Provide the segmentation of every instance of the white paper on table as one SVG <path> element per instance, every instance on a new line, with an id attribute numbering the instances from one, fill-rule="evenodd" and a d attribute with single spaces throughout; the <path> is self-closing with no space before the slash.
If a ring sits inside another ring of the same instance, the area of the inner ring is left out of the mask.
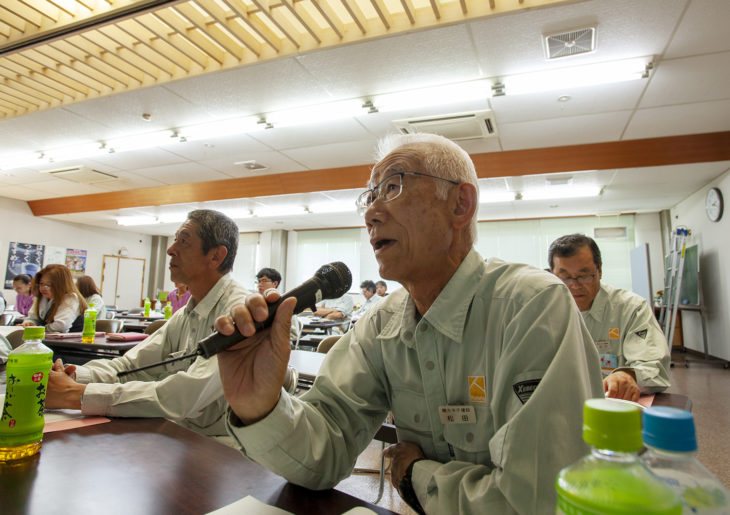
<path id="1" fill-rule="evenodd" d="M 249 495 L 237 501 L 219 509 L 209 513 L 208 515 L 238 515 L 242 514 L 251 515 L 292 515 L 291 513 L 280 508 L 268 505 Z"/>
<path id="2" fill-rule="evenodd" d="M 375 515 L 375 512 L 365 507 L 355 507 L 342 514 L 343 515 L 371 515 L 371 514 Z"/>

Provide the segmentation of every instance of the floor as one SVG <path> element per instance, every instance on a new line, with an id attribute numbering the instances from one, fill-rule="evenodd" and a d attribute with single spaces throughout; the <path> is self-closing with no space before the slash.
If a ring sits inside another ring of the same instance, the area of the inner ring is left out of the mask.
<path id="1" fill-rule="evenodd" d="M 730 441 L 728 429 L 730 425 L 730 369 L 723 368 L 723 362 L 716 361 L 704 362 L 699 355 L 675 351 L 672 356 L 674 365 L 671 370 L 672 386 L 668 391 L 689 396 L 693 403 L 692 412 L 694 416 L 699 449 L 696 457 L 730 489 Z M 373 442 L 361 455 L 356 465 L 356 469 L 371 469 L 373 472 L 357 471 L 338 485 L 337 489 L 372 503 L 376 498 L 378 493 L 381 446 L 380 442 Z M 416 513 L 404 503 L 395 489 L 391 485 L 387 474 L 383 496 L 377 505 L 403 515 L 412 515 Z M 685 362 L 689 362 L 689 367 L 684 366 Z"/>

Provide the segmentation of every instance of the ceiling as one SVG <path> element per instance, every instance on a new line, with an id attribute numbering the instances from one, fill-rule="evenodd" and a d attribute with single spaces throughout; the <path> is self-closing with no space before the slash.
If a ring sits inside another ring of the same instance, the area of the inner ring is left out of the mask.
<path id="1" fill-rule="evenodd" d="M 106 3 L 117 8 L 145 8 L 103 28 L 74 26 L 69 16 L 28 31 L 4 28 L 4 21 L 20 25 L 6 5 L 0 8 L 0 196 L 28 201 L 36 214 L 45 211 L 50 218 L 152 234 L 172 234 L 185 211 L 201 206 L 258 213 L 255 218 L 236 218 L 242 231 L 362 226 L 351 204 L 365 181 L 378 138 L 394 130 L 393 120 L 490 110 L 496 133 L 490 137 L 457 141 L 481 163 L 513 153 L 518 162 L 535 148 L 571 152 L 578 146 L 730 131 L 730 44 L 725 25 L 730 16 L 730 2 L 723 0 L 606 0 L 563 2 L 532 9 L 536 2 L 499 1 L 263 0 L 210 0 L 159 5 L 131 1 Z M 524 73 L 653 55 L 653 68 L 645 79 L 592 86 L 565 85 L 547 92 L 499 96 L 476 98 L 446 96 L 428 105 L 329 119 L 315 114 L 309 123 L 220 136 L 205 135 L 146 148 L 9 167 L 18 156 L 33 153 L 48 155 L 86 143 L 108 143 L 125 136 L 152 136 L 163 129 L 185 135 L 185 129 L 209 122 L 243 119 L 250 116 L 273 120 L 283 110 L 352 99 L 364 102 L 381 94 L 470 81 L 491 84 Z M 509 169 L 504 175 L 478 166 L 483 199 L 495 192 L 521 193 L 531 186 L 543 187 L 548 179 L 570 179 L 571 188 L 589 184 L 603 189 L 598 198 L 559 200 L 518 200 L 480 204 L 481 220 L 650 212 L 670 208 L 730 168 L 728 148 L 694 161 L 680 157 L 660 166 L 631 165 L 611 169 L 597 152 L 594 166 L 555 169 L 533 158 L 530 167 Z M 547 61 L 542 36 L 589 26 L 596 27 L 596 51 Z M 99 50 L 103 37 L 147 34 L 131 28 L 138 17 L 154 17 L 155 9 L 174 10 L 193 26 L 169 27 L 143 43 L 116 43 Z M 82 184 L 44 172 L 80 165 L 115 177 L 105 182 Z M 72 48 L 87 53 L 63 64 L 47 62 L 28 76 L 11 67 L 27 61 L 28 52 L 62 59 Z M 172 222 L 119 228 L 116 217 L 148 215 Z M 247 40 L 240 28 L 253 25 L 270 40 Z M 185 50 L 187 44 L 212 45 L 213 37 L 223 38 L 204 55 Z M 29 48 L 21 45 L 45 30 L 61 31 Z M 40 6 L 41 0 L 13 0 L 8 6 Z M 311 6 L 319 6 L 330 15 L 318 19 Z M 287 30 L 263 30 L 272 20 Z M 250 171 L 243 163 L 253 161 L 265 167 Z M 286 215 L 292 207 L 316 212 Z M 138 78 L 126 66 L 147 69 Z M 155 63 L 170 73 L 155 72 L 149 63 Z M 247 25 L 233 16 L 259 20 Z M 265 206 L 279 215 L 259 213 Z"/>

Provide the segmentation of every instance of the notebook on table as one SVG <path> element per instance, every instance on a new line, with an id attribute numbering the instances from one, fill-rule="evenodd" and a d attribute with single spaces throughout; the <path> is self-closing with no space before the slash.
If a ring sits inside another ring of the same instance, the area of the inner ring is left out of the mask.
<path id="1" fill-rule="evenodd" d="M 106 341 L 140 341 L 146 339 L 148 335 L 144 333 L 136 332 L 123 332 L 119 333 L 106 333 Z"/>

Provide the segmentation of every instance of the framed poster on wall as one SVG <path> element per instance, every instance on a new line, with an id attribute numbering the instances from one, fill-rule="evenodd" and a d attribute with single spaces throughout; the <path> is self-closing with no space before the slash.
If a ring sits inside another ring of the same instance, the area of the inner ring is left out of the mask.
<path id="1" fill-rule="evenodd" d="M 44 245 L 30 244 L 26 243 L 10 242 L 6 270 L 6 274 L 4 287 L 7 289 L 12 289 L 13 277 L 20 274 L 27 274 L 31 276 L 35 275 L 42 267 L 44 252 Z"/>

